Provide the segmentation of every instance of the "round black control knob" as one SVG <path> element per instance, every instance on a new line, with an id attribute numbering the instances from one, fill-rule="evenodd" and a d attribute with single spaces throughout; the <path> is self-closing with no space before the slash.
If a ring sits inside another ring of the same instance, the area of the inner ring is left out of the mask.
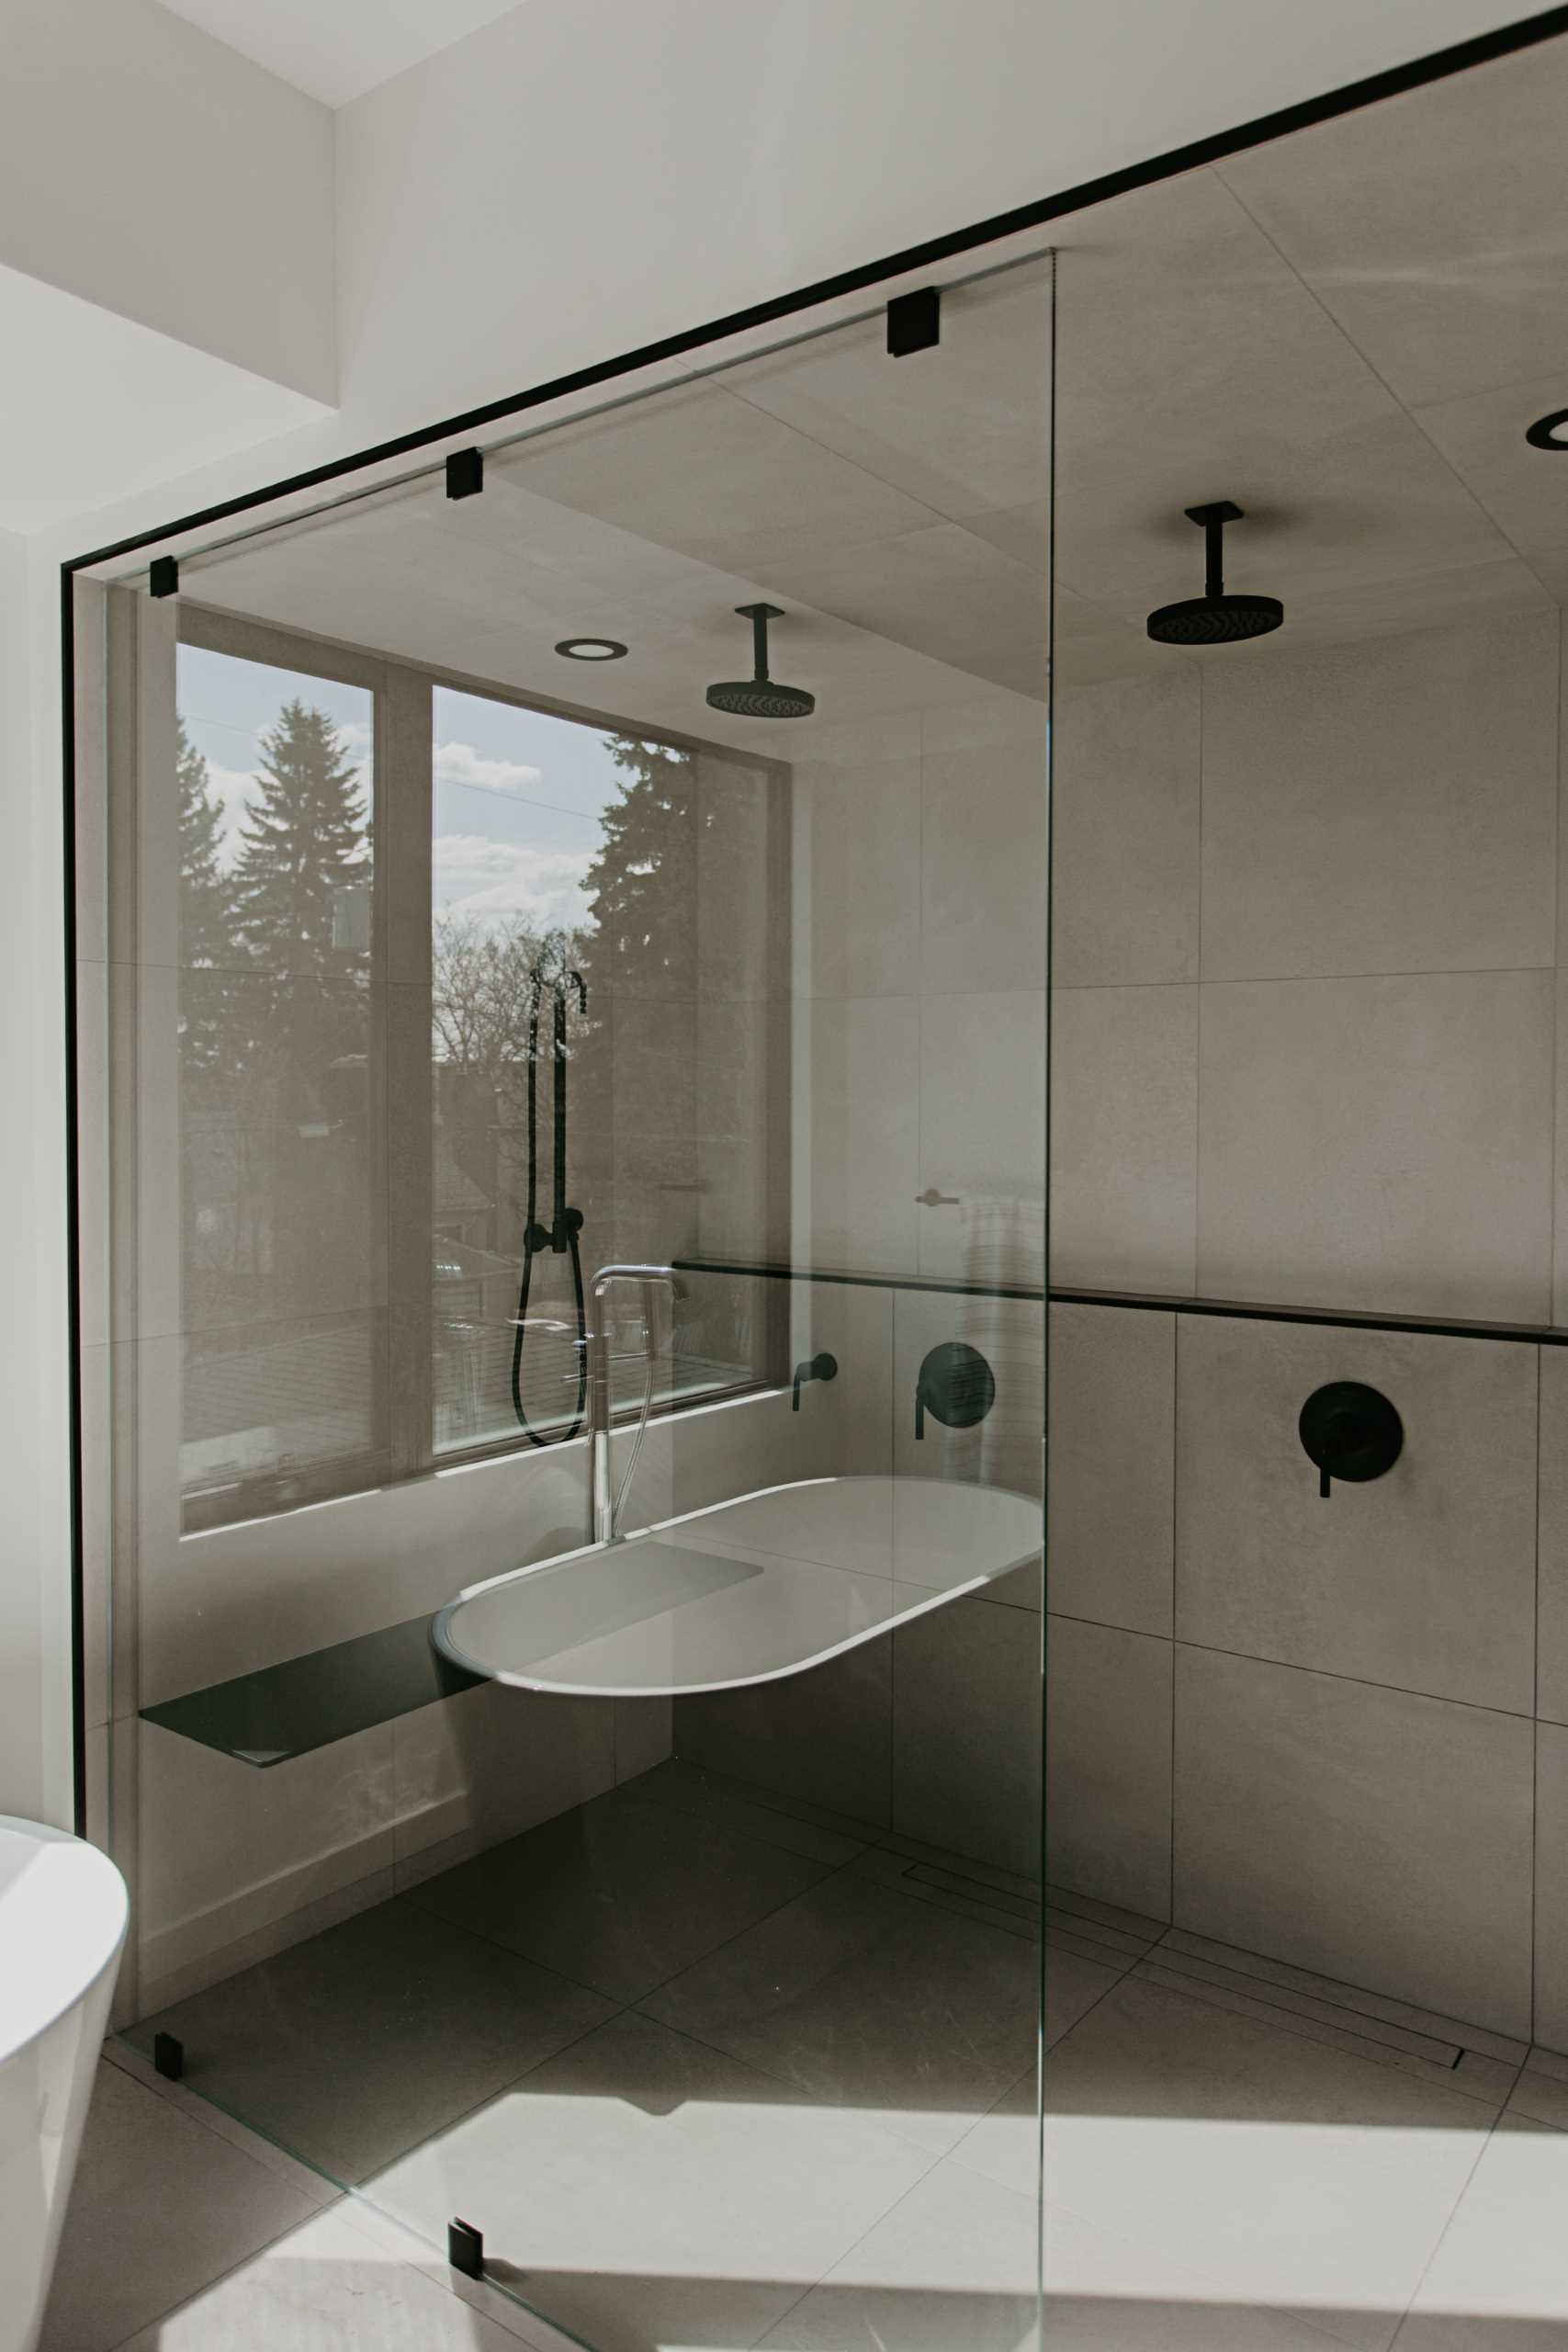
<path id="1" fill-rule="evenodd" d="M 1333 1479 L 1361 1484 L 1383 1476 L 1399 1457 L 1404 1444 L 1404 1428 L 1398 1410 L 1383 1394 L 1360 1383 L 1337 1382 L 1325 1385 L 1311 1395 L 1302 1408 L 1298 1425 L 1302 1446 L 1320 1474 L 1320 1494 L 1326 1498 Z"/>

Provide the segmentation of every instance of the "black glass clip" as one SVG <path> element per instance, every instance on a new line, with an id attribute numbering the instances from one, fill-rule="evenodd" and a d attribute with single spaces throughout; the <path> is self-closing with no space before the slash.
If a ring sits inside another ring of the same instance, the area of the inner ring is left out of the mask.
<path id="1" fill-rule="evenodd" d="M 886 350 L 890 356 L 904 356 L 937 345 L 940 342 L 941 301 L 940 288 L 932 287 L 893 297 L 886 305 Z"/>
<path id="2" fill-rule="evenodd" d="M 446 495 L 451 501 L 481 493 L 483 487 L 483 453 L 478 447 L 449 454 L 446 461 Z"/>
<path id="3" fill-rule="evenodd" d="M 157 2031 L 153 2041 L 153 2065 L 159 2075 L 176 2082 L 183 2078 L 185 2061 L 184 2043 L 178 2037 L 165 2031 Z"/>
<path id="4" fill-rule="evenodd" d="M 447 2235 L 447 2256 L 449 2267 L 473 2279 L 482 2279 L 484 2273 L 484 2251 L 482 2231 L 455 2216 L 449 2222 Z"/>
<path id="5" fill-rule="evenodd" d="M 149 567 L 149 589 L 152 598 L 163 598 L 177 594 L 179 585 L 178 560 L 171 554 L 153 559 Z"/>

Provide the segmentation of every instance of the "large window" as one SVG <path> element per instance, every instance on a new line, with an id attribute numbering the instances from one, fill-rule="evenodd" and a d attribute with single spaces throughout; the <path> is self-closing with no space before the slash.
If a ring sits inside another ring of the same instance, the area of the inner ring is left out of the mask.
<path id="1" fill-rule="evenodd" d="M 179 649 L 176 750 L 179 842 L 178 1075 L 183 1491 L 197 1521 L 239 1514 L 259 1492 L 283 1503 L 369 1463 L 385 1451 L 378 1419 L 385 1351 L 385 1240 L 375 1211 L 372 962 L 374 696 L 365 686 L 186 644 Z"/>
<path id="2" fill-rule="evenodd" d="M 581 1429 L 587 1290 L 599 1265 L 722 1251 L 733 1238 L 736 1092 L 784 1116 L 778 1028 L 755 967 L 738 991 L 730 937 L 788 877 L 776 772 L 711 754 L 585 714 L 550 710 L 188 606 L 181 618 L 177 746 L 180 839 L 179 1213 L 184 1353 L 182 1483 L 187 1528 L 229 1521 L 479 1450 L 554 1442 Z M 771 1284 L 725 1276 L 696 1282 L 660 1343 L 654 1401 L 666 1408 L 776 1377 Z M 625 1295 L 614 1358 L 617 1404 L 639 1402 L 645 1363 L 634 1295 Z M 749 1112 L 743 1136 L 760 1196 L 776 1196 L 787 1164 Z M 704 1189 L 721 1160 L 726 1228 L 704 1227 Z"/>

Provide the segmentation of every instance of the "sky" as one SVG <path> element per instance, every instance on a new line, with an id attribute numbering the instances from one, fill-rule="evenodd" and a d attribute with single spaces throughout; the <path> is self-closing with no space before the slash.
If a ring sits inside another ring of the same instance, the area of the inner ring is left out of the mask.
<path id="1" fill-rule="evenodd" d="M 580 723 L 440 686 L 434 694 L 434 905 L 492 922 L 521 917 L 530 928 L 571 927 L 589 918 L 582 882 L 602 842 L 602 811 L 619 797 L 623 779 L 605 736 Z M 294 696 L 328 715 L 367 785 L 374 699 L 367 689 L 182 644 L 178 662 L 178 702 L 188 737 L 208 762 L 209 790 L 224 813 L 220 855 L 226 865 L 236 857 L 245 803 L 255 795 L 261 738 Z"/>

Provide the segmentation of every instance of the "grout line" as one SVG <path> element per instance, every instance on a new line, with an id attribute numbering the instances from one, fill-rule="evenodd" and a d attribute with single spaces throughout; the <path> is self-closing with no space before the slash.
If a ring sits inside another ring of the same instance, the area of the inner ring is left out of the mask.
<path id="1" fill-rule="evenodd" d="M 1415 1698 L 1440 1706 L 1462 1707 L 1473 1712 L 1525 1723 L 1534 1720 L 1524 1709 L 1501 1706 L 1492 1702 L 1454 1697 L 1376 1679 L 1369 1677 L 1346 1674 L 1334 1668 L 1309 1666 L 1258 1653 L 1240 1652 L 1212 1644 L 1176 1637 L 1176 1650 L 1187 1649 L 1295 1673 L 1314 1675 L 1321 1678 Z"/>
<path id="2" fill-rule="evenodd" d="M 1448 964 L 1411 967 L 1371 967 L 1360 970 L 1315 972 L 1243 972 L 1215 975 L 1201 981 L 1182 980 L 1076 983 L 1053 983 L 1053 993 L 1079 996 L 1140 993 L 1170 993 L 1176 989 L 1259 987 L 1324 987 L 1345 983 L 1390 979 L 1462 979 L 1487 977 L 1520 977 L 1557 969 L 1551 962 L 1540 961 L 1535 963 L 1475 966 Z M 1022 994 L 1026 991 L 995 992 Z"/>
<path id="3" fill-rule="evenodd" d="M 1507 2105 L 1506 2098 L 1483 2134 L 1475 2156 L 1460 2187 L 1431 2250 L 1414 2285 L 1400 2319 L 1396 2337 L 1404 2333 L 1404 2325 L 1467 2196 Z"/>

